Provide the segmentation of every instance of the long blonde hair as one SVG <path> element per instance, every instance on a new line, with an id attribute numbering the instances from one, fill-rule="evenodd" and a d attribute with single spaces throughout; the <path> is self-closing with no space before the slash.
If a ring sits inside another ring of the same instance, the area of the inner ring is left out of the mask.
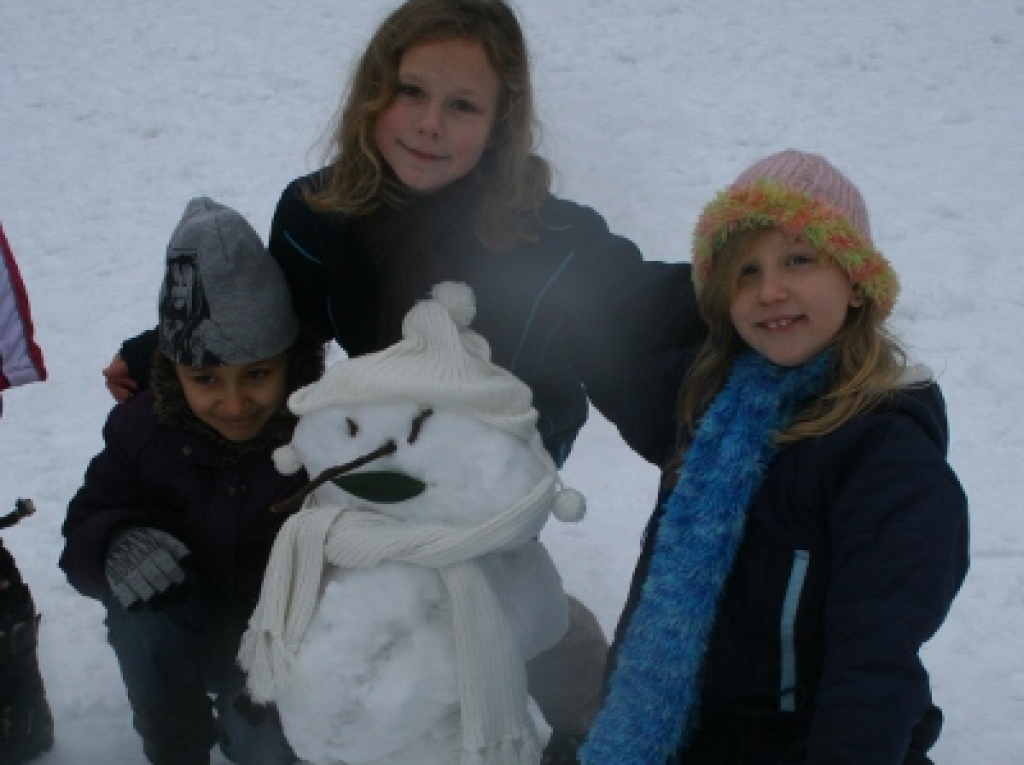
<path id="1" fill-rule="evenodd" d="M 373 136 L 377 119 L 397 96 L 399 64 L 404 53 L 413 46 L 441 40 L 455 39 L 479 42 L 498 77 L 500 88 L 497 115 L 489 147 L 473 172 L 486 181 L 476 203 L 474 226 L 478 237 L 493 250 L 508 247 L 528 235 L 528 214 L 538 209 L 550 187 L 551 175 L 547 161 L 534 153 L 539 126 L 536 119 L 526 42 L 514 13 L 503 0 L 407 0 L 384 20 L 371 39 L 350 80 L 346 98 L 335 118 L 328 179 L 324 187 L 307 191 L 307 202 L 316 209 L 359 215 L 370 214 L 382 204 L 401 204 L 404 196 L 401 186 L 388 173 Z"/>
<path id="2" fill-rule="evenodd" d="M 831 343 L 833 355 L 829 384 L 825 393 L 806 406 L 777 438 L 777 443 L 783 444 L 826 434 L 838 428 L 856 416 L 877 406 L 896 389 L 902 387 L 907 364 L 906 353 L 885 325 L 885 312 L 874 299 L 866 298 L 860 307 L 849 309 L 845 323 Z M 709 333 L 686 377 L 680 395 L 678 417 L 681 425 L 691 433 L 695 430 L 700 418 L 724 385 L 735 357 L 747 348 L 730 320 L 730 306 L 735 293 L 740 268 L 746 257 L 762 237 L 776 229 L 762 228 L 736 232 L 728 237 L 714 255 L 714 265 L 698 298 L 699 309 L 709 328 Z"/>

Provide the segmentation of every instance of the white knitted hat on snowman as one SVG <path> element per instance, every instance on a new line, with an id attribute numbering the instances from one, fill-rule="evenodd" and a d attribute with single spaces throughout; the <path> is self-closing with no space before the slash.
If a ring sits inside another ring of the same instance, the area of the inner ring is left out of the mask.
<path id="1" fill-rule="evenodd" d="M 537 416 L 529 387 L 509 372 L 491 362 L 488 341 L 469 328 L 476 311 L 474 294 L 468 285 L 446 281 L 434 286 L 429 299 L 420 301 L 405 315 L 402 340 L 381 351 L 347 359 L 329 368 L 319 381 L 295 391 L 288 399 L 289 409 L 298 416 L 337 405 L 345 406 L 413 401 L 429 407 L 457 412 L 522 440 L 557 473 L 557 468 L 544 448 L 536 427 Z M 583 496 L 571 489 L 563 489 L 556 496 L 552 513 L 562 521 L 578 521 L 585 512 Z M 297 451 L 289 444 L 274 452 L 274 462 L 281 473 L 293 473 L 302 467 Z"/>

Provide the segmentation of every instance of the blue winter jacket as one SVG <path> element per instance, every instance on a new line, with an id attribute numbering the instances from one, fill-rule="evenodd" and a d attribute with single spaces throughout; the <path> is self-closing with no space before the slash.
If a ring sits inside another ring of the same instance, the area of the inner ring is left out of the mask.
<path id="1" fill-rule="evenodd" d="M 966 496 L 946 460 L 948 437 L 944 401 L 935 382 L 900 392 L 886 406 L 862 415 L 826 436 L 799 441 L 778 451 L 749 510 L 744 534 L 718 610 L 704 663 L 699 722 L 688 747 L 678 753 L 680 764 L 921 765 L 931 762 L 925 754 L 937 738 L 943 718 L 932 702 L 928 676 L 918 652 L 942 624 L 968 569 L 968 518 Z M 636 451 L 655 464 L 665 465 L 676 448 L 674 413 L 680 385 L 692 355 L 678 354 L 644 371 L 625 393 L 619 415 L 620 432 Z M 661 509 L 652 517 L 613 647 L 613 657 L 643 587 Z M 658 507 L 666 500 L 675 479 L 666 476 Z"/>

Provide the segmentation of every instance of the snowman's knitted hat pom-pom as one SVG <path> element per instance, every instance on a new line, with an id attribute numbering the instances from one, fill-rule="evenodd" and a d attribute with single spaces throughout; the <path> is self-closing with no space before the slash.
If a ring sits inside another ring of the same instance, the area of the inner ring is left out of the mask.
<path id="1" fill-rule="evenodd" d="M 578 491 L 571 488 L 563 488 L 553 497 L 552 513 L 557 519 L 563 522 L 578 522 L 583 519 L 586 511 L 585 497 Z"/>
<path id="2" fill-rule="evenodd" d="M 278 472 L 284 475 L 290 475 L 298 472 L 303 466 L 300 456 L 296 449 L 291 444 L 287 444 L 275 450 L 272 454 L 272 459 Z"/>
<path id="3" fill-rule="evenodd" d="M 467 284 L 448 281 L 437 284 L 432 290 L 431 298 L 444 307 L 451 317 L 455 325 L 461 330 L 468 329 L 476 313 L 475 297 L 473 291 Z"/>

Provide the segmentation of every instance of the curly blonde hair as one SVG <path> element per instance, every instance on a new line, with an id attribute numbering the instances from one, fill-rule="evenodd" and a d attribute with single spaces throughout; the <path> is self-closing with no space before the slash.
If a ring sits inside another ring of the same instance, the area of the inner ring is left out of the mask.
<path id="1" fill-rule="evenodd" d="M 377 120 L 397 96 L 399 66 L 404 53 L 416 45 L 450 39 L 474 41 L 481 45 L 500 82 L 497 114 L 490 145 L 473 172 L 485 182 L 476 203 L 474 226 L 482 243 L 498 251 L 528 237 L 528 216 L 540 206 L 550 187 L 551 171 L 546 161 L 534 153 L 539 127 L 536 117 L 526 42 L 515 14 L 503 0 L 408 0 L 383 20 L 353 71 L 345 99 L 334 119 L 327 182 L 320 188 L 308 190 L 305 198 L 314 209 L 358 215 L 370 214 L 382 204 L 401 204 L 405 195 L 399 183 L 389 175 L 373 136 Z"/>

